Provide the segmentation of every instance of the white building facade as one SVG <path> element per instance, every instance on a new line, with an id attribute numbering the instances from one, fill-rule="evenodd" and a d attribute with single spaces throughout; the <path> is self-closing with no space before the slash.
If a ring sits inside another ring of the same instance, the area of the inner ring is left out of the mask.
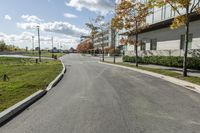
<path id="1" fill-rule="evenodd" d="M 183 56 L 183 52 L 185 41 L 185 30 L 184 26 L 174 30 L 170 29 L 170 26 L 172 22 L 174 17 L 177 15 L 175 11 L 173 11 L 169 5 L 161 8 L 155 8 L 154 7 L 153 12 L 155 12 L 147 17 L 147 22 L 149 25 L 149 27 L 139 34 L 139 38 L 143 43 L 143 45 L 138 47 L 138 50 L 139 56 L 164 55 L 162 56 Z M 189 52 L 189 56 L 200 56 L 200 15 L 194 14 L 191 19 L 190 27 L 189 44 L 189 48 L 188 46 Z M 127 55 L 134 56 L 135 54 L 133 45 L 126 45 L 128 46 L 124 46 L 125 54 Z M 141 0 L 142 2 L 146 2 L 145 0 Z M 184 11 L 181 12 L 184 14 Z"/>
<path id="2" fill-rule="evenodd" d="M 102 49 L 102 46 L 104 46 L 104 48 L 110 48 L 114 46 L 115 40 L 114 38 L 115 34 L 111 29 L 108 29 L 103 32 L 103 36 L 102 37 L 102 33 L 97 33 L 97 35 L 95 35 L 94 40 L 94 49 Z M 103 38 L 103 42 L 102 40 Z"/>

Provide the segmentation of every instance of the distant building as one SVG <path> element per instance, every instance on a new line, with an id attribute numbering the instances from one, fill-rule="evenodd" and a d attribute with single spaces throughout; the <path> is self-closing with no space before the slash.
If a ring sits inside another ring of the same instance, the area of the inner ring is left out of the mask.
<path id="1" fill-rule="evenodd" d="M 102 49 L 102 46 L 104 46 L 104 48 L 108 48 L 113 47 L 113 46 L 115 42 L 114 33 L 111 29 L 106 29 L 108 30 L 103 31 L 103 38 L 102 36 L 102 32 L 97 33 L 97 35 L 95 35 L 94 40 L 94 48 L 97 49 Z M 102 38 L 103 40 L 103 45 L 102 42 Z"/>

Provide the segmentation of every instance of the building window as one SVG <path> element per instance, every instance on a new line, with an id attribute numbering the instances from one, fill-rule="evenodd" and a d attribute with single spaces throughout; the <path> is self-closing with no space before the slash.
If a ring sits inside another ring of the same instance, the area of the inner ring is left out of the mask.
<path id="1" fill-rule="evenodd" d="M 129 50 L 128 49 L 127 45 L 123 45 L 123 50 L 125 51 Z"/>
<path id="2" fill-rule="evenodd" d="M 180 46 L 181 51 L 183 48 L 184 50 L 185 43 L 186 43 L 185 39 L 185 35 L 181 35 Z M 192 44 L 193 34 L 189 34 L 189 40 L 188 49 L 191 49 L 192 48 Z"/>
<path id="3" fill-rule="evenodd" d="M 146 49 L 146 43 L 144 42 L 142 42 L 140 47 L 141 49 L 141 51 L 145 51 Z"/>
<path id="4" fill-rule="evenodd" d="M 162 6 L 161 8 L 155 7 L 154 10 L 154 14 L 153 23 L 161 21 L 162 17 L 161 19 L 162 15 Z"/>
<path id="5" fill-rule="evenodd" d="M 157 39 L 151 39 L 150 42 L 150 50 L 157 50 Z"/>

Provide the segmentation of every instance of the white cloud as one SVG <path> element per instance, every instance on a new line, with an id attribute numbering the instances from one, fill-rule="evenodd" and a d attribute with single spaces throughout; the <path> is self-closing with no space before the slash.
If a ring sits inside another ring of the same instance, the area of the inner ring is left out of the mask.
<path id="1" fill-rule="evenodd" d="M 8 21 L 12 20 L 11 16 L 7 15 L 5 15 L 4 18 L 6 20 L 10 20 Z"/>
<path id="2" fill-rule="evenodd" d="M 81 11 L 84 8 L 90 11 L 91 11 L 102 14 L 103 15 L 104 15 L 110 12 L 111 11 L 113 11 L 115 4 L 115 0 L 71 0 L 68 2 L 66 2 L 66 5 L 72 7 L 76 8 L 76 9 Z"/>
<path id="3" fill-rule="evenodd" d="M 29 32 L 21 32 L 23 33 L 16 35 L 18 34 L 9 34 L 1 33 L 0 31 L 0 40 L 4 40 L 7 44 L 11 44 L 22 48 L 25 48 L 27 45 L 30 50 L 32 47 L 32 36 L 35 36 L 35 47 L 37 47 L 38 42 L 37 37 L 38 36 L 33 33 Z M 75 48 L 78 43 L 79 39 L 79 38 L 71 36 L 63 35 L 58 34 L 60 35 L 54 35 L 54 46 L 57 47 L 61 44 L 60 43 L 62 44 L 63 48 L 68 48 L 73 47 Z M 47 48 L 51 49 L 51 36 L 47 36 L 49 35 L 45 36 L 41 36 L 40 38 L 41 42 L 41 47 L 42 49 Z"/>
<path id="4" fill-rule="evenodd" d="M 77 18 L 77 16 L 73 14 L 67 13 L 66 14 L 65 12 L 64 17 L 69 18 Z"/>
<path id="5" fill-rule="evenodd" d="M 28 32 L 22 32 L 22 33 L 18 35 L 14 34 L 10 34 L 0 33 L 0 40 L 4 40 L 7 44 L 12 45 L 18 46 L 19 47 L 24 48 L 28 45 L 31 45 L 31 37 L 35 34 Z"/>
<path id="6" fill-rule="evenodd" d="M 12 34 L 10 34 L 0 33 L 0 40 L 11 41 L 17 40 L 20 41 L 26 40 L 30 40 L 31 37 L 35 35 L 34 34 L 30 32 L 22 32 L 22 33 L 18 35 Z"/>
<path id="7" fill-rule="evenodd" d="M 71 24 L 67 22 L 60 22 L 54 21 L 56 22 L 40 23 L 39 26 L 40 24 L 40 28 L 42 31 L 51 32 L 57 33 L 73 36 L 78 36 L 88 34 L 88 31 L 84 29 L 76 27 L 76 26 Z M 33 23 L 17 23 L 17 27 L 25 30 L 30 29 L 35 29 L 38 24 L 31 22 Z"/>
<path id="8" fill-rule="evenodd" d="M 32 15 L 22 15 L 21 18 L 25 20 L 23 21 L 30 22 L 39 22 L 43 21 L 43 20 L 36 16 Z"/>

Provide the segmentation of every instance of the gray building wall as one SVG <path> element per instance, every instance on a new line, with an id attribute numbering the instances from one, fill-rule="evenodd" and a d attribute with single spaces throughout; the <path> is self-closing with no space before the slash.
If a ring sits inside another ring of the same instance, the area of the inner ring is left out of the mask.
<path id="1" fill-rule="evenodd" d="M 170 53 L 177 53 L 173 55 L 177 56 L 182 55 L 183 51 L 182 53 L 180 47 L 181 42 L 180 41 L 181 35 L 185 35 L 185 31 L 184 26 L 183 27 L 173 30 L 169 27 L 156 30 L 140 34 L 138 38 L 146 43 L 146 49 L 144 50 L 149 50 L 153 52 L 158 54 L 159 53 L 162 55 L 169 55 L 164 52 L 157 52 L 162 50 L 167 51 L 173 51 Z M 190 33 L 193 34 L 191 49 L 200 49 L 200 20 L 189 23 L 191 24 L 190 25 Z M 150 50 L 150 40 L 153 39 L 157 39 L 157 47 L 156 51 L 154 50 Z M 128 44 L 126 54 L 130 55 L 134 55 L 134 46 Z M 138 48 L 139 52 L 140 50 L 140 45 Z M 169 53 L 171 52 L 166 52 Z M 144 52 L 143 50 L 142 52 Z"/>

